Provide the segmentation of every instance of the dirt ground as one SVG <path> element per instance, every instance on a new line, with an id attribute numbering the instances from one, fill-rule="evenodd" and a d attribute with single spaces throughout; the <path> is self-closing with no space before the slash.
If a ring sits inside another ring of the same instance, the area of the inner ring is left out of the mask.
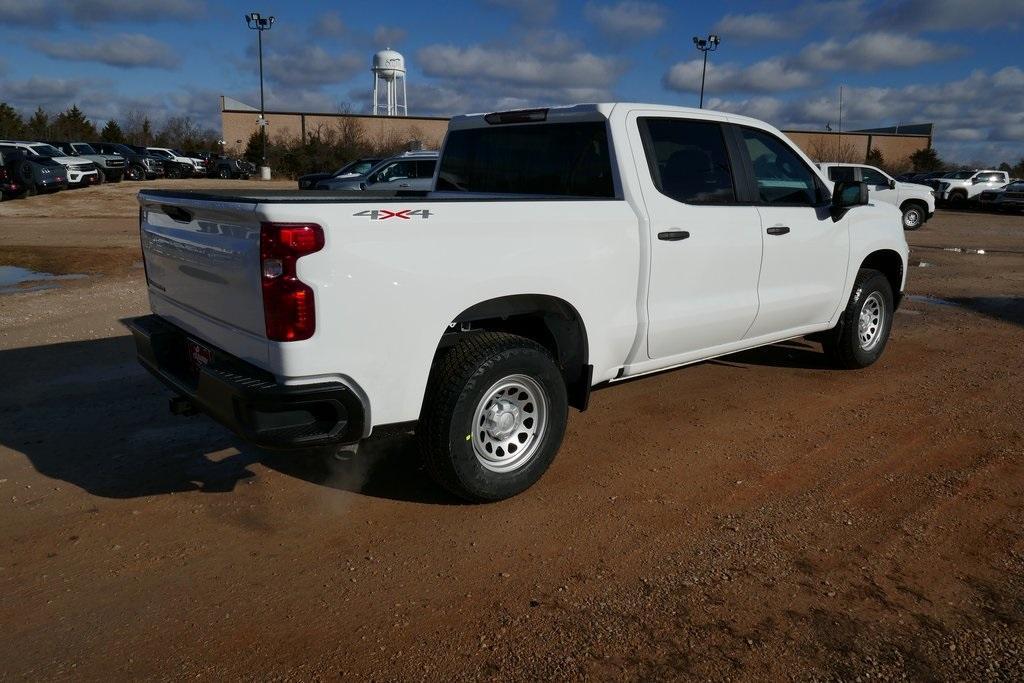
<path id="1" fill-rule="evenodd" d="M 794 341 L 597 391 L 588 412 L 572 414 L 563 450 L 539 485 L 513 500 L 486 506 L 460 505 L 428 483 L 405 436 L 372 443 L 354 457 L 275 455 L 246 446 L 206 418 L 169 416 L 165 390 L 139 367 L 119 318 L 146 312 L 133 194 L 144 184 L 123 183 L 0 204 L 0 263 L 90 276 L 48 289 L 0 296 L 0 642 L 0 679 L 241 678 L 475 679 L 1024 680 L 1024 217 L 942 212 L 909 239 L 913 246 L 908 299 L 897 314 L 890 345 L 879 364 L 858 373 L 828 369 L 814 344 Z M 167 181 L 175 187 L 240 183 L 236 181 Z"/>

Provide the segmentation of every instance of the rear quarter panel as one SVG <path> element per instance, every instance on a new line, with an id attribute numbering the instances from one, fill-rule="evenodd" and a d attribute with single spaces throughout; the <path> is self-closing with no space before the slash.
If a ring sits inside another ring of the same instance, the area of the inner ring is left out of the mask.
<path id="1" fill-rule="evenodd" d="M 430 201 L 399 203 L 388 201 L 345 204 L 261 204 L 256 210 L 264 221 L 314 221 L 325 229 L 325 249 L 298 261 L 298 276 L 315 290 L 318 329 L 309 341 L 270 344 L 268 369 L 289 382 L 307 382 L 339 377 L 357 382 L 368 396 L 374 425 L 417 419 L 432 360 L 442 334 L 461 312 L 484 300 L 516 294 L 539 294 L 559 297 L 575 307 L 586 325 L 595 383 L 612 377 L 629 352 L 637 331 L 637 287 L 640 265 L 638 218 L 628 203 L 622 200 L 516 201 Z M 372 209 L 430 211 L 429 217 L 373 219 L 355 215 Z"/>

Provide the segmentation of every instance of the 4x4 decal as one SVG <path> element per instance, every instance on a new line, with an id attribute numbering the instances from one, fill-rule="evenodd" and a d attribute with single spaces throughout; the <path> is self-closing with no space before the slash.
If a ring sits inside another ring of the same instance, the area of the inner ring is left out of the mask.
<path id="1" fill-rule="evenodd" d="M 370 220 L 384 220 L 394 218 L 409 220 L 415 216 L 425 219 L 429 218 L 431 214 L 430 210 L 422 209 L 414 209 L 416 210 L 404 209 L 395 211 L 383 209 L 375 209 L 362 211 L 352 214 L 356 217 L 369 217 Z"/>

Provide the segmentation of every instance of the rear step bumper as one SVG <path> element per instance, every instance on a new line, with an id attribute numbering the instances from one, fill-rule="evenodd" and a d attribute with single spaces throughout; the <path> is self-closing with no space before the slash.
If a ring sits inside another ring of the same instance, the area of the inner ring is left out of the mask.
<path id="1" fill-rule="evenodd" d="M 330 382 L 293 386 L 277 384 L 272 375 L 189 335 L 155 314 L 123 321 L 135 338 L 139 362 L 147 369 L 198 410 L 209 415 L 245 439 L 261 447 L 281 449 L 297 449 L 336 444 L 341 445 L 356 443 L 362 438 L 366 413 L 361 401 L 350 388 L 338 382 Z M 189 359 L 188 340 L 200 343 L 210 351 L 208 362 L 198 366 Z M 179 414 L 186 413 L 180 400 L 171 400 Z"/>

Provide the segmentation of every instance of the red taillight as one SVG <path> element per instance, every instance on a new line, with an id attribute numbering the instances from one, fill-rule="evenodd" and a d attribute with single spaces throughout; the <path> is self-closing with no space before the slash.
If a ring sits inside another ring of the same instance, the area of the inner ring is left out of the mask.
<path id="1" fill-rule="evenodd" d="M 323 228 L 314 224 L 262 223 L 260 245 L 261 278 L 267 338 L 276 341 L 293 341 L 309 339 L 315 331 L 315 304 L 313 290 L 297 278 L 296 263 L 300 257 L 319 251 L 324 245 Z"/>

